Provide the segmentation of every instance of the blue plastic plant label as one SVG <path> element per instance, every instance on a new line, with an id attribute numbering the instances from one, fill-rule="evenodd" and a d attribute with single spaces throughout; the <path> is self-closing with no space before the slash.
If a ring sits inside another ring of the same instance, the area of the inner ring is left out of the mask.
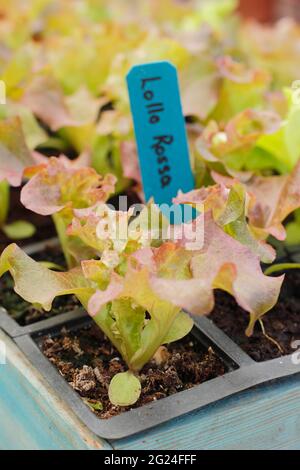
<path id="1" fill-rule="evenodd" d="M 194 180 L 190 164 L 188 145 L 186 132 L 180 97 L 178 78 L 176 69 L 171 63 L 165 61 L 134 66 L 127 75 L 127 80 L 140 166 L 146 202 L 153 198 L 155 203 L 160 206 L 163 204 L 172 205 L 172 200 L 180 190 L 187 192 L 194 189 Z"/>

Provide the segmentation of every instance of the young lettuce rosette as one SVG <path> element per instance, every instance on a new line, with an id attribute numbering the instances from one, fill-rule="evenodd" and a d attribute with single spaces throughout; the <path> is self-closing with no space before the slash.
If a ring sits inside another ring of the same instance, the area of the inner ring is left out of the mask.
<path id="1" fill-rule="evenodd" d="M 93 207 L 74 209 L 75 216 L 67 231 L 66 238 L 76 241 L 74 255 L 82 259 L 80 248 L 85 254 L 89 250 L 90 258 L 84 260 L 76 267 L 66 272 L 56 272 L 33 260 L 14 244 L 6 248 L 0 259 L 0 275 L 9 271 L 14 279 L 16 292 L 27 301 L 38 305 L 49 311 L 55 297 L 72 293 L 76 296 L 97 324 L 118 350 L 128 365 L 128 372 L 116 375 L 111 382 L 109 390 L 110 401 L 117 405 L 130 405 L 136 402 L 140 393 L 139 373 L 143 367 L 153 356 L 161 345 L 180 339 L 190 331 L 193 325 L 192 317 L 184 311 L 197 315 L 208 314 L 214 307 L 214 289 L 222 289 L 230 293 L 243 308 L 249 312 L 250 318 L 247 334 L 251 335 L 255 322 L 276 304 L 284 276 L 274 278 L 263 274 L 260 263 L 261 259 L 274 260 L 275 251 L 263 242 L 257 241 L 251 233 L 246 220 L 247 195 L 242 185 L 235 185 L 230 189 L 222 185 L 216 185 L 201 192 L 202 211 L 195 220 L 181 226 L 170 226 L 162 215 L 148 225 L 152 205 L 145 208 L 135 218 L 132 211 L 116 212 L 102 202 L 94 203 Z M 180 194 L 179 201 L 194 200 L 193 194 Z M 202 226 L 205 230 L 200 238 L 198 231 Z M 32 288 L 38 284 L 40 289 Z"/>
<path id="2" fill-rule="evenodd" d="M 51 158 L 47 162 L 31 169 L 30 172 L 31 178 L 22 189 L 21 194 L 21 201 L 26 208 L 41 215 L 51 215 L 53 219 L 65 258 L 68 266 L 72 268 L 76 263 L 68 246 L 69 240 L 66 235 L 66 231 L 73 218 L 73 213 L 75 209 L 83 209 L 98 203 L 107 201 L 110 195 L 114 193 L 116 178 L 112 175 L 108 174 L 104 177 L 100 176 L 94 169 L 86 167 L 80 168 L 63 158 L 59 159 Z"/>
<path id="3" fill-rule="evenodd" d="M 11 223 L 7 223 L 7 218 L 9 213 L 10 201 L 10 186 L 18 186 L 21 184 L 23 169 L 27 166 L 33 164 L 33 160 L 29 151 L 26 145 L 24 136 L 19 118 L 15 117 L 0 122 L 0 208 L 0 228 L 9 239 L 16 240 L 31 237 L 35 231 L 35 227 L 29 222 L 25 220 L 17 220 Z"/>

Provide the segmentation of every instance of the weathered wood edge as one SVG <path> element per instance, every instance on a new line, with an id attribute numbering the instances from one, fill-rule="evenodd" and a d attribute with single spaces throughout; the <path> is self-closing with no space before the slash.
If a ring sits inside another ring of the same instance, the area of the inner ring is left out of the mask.
<path id="1" fill-rule="evenodd" d="M 115 449 L 179 450 L 254 450 L 258 449 L 267 450 L 300 450 L 300 373 L 292 377 L 278 380 L 259 386 L 206 407 L 200 410 L 171 421 L 154 429 L 126 439 L 112 443 Z"/>

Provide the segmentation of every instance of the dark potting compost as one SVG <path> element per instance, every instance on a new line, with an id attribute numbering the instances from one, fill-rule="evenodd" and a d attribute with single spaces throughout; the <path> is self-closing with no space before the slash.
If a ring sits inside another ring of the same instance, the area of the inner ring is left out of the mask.
<path id="1" fill-rule="evenodd" d="M 109 418 L 131 408 L 111 405 L 108 396 L 108 385 L 115 374 L 127 371 L 126 365 L 116 350 L 96 325 L 89 324 L 74 331 L 63 328 L 59 335 L 45 337 L 40 342 L 40 346 L 46 357 L 56 366 L 60 373 L 93 411 L 99 418 Z M 135 408 L 187 389 L 224 374 L 228 369 L 224 362 L 214 351 L 211 347 L 205 349 L 191 333 L 182 340 L 160 348 L 154 359 L 147 364 L 140 373 L 142 392 L 140 399 L 134 406 Z"/>
<path id="2" fill-rule="evenodd" d="M 214 309 L 209 318 L 250 356 L 250 357 L 259 362 L 294 353 L 296 348 L 293 348 L 293 342 L 300 339 L 300 270 L 292 270 L 287 272 L 279 300 L 275 307 L 269 312 L 262 317 L 265 333 L 270 337 L 268 338 L 264 335 L 260 324 L 257 322 L 253 335 L 248 338 L 245 334 L 249 318 L 249 314 L 237 305 L 233 297 L 222 291 L 216 291 L 215 296 L 216 301 Z"/>
<path id="3" fill-rule="evenodd" d="M 135 407 L 119 409 L 108 404 L 107 387 L 112 374 L 124 370 L 124 364 L 119 355 L 88 316 L 79 316 L 74 313 L 64 320 L 62 314 L 47 321 L 52 325 L 42 325 L 34 331 L 16 336 L 14 340 L 27 357 L 59 395 L 94 434 L 107 439 L 120 439 L 146 430 L 175 418 L 194 411 L 256 386 L 275 380 L 283 380 L 300 372 L 300 366 L 292 362 L 290 356 L 283 357 L 259 363 L 254 361 L 208 319 L 204 317 L 195 318 L 195 327 L 186 339 L 162 348 L 153 361 L 147 364 L 141 372 L 142 386 L 142 395 Z"/>

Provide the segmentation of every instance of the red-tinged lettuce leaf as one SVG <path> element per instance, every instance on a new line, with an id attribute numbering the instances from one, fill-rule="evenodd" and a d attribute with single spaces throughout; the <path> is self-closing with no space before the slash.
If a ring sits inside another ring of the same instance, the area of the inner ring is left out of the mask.
<path id="1" fill-rule="evenodd" d="M 103 179 L 93 168 L 72 168 L 63 161 L 53 157 L 49 159 L 48 167 L 43 167 L 23 188 L 21 194 L 21 201 L 25 207 L 41 215 L 50 215 L 58 212 L 65 208 L 73 209 L 76 208 L 83 208 L 91 206 L 97 202 L 105 202 L 114 191 L 115 179 L 113 175 L 106 175 Z"/>
<path id="2" fill-rule="evenodd" d="M 13 278 L 15 284 L 14 288 L 15 292 L 28 302 L 42 306 L 44 310 L 49 311 L 55 297 L 70 294 L 74 294 L 86 305 L 88 299 L 94 291 L 89 281 L 84 276 L 80 267 L 65 273 L 61 272 L 51 271 L 41 264 L 32 259 L 15 244 L 10 244 L 2 253 L 0 260 L 0 276 L 9 271 Z"/>
<path id="3" fill-rule="evenodd" d="M 137 152 L 136 145 L 133 141 L 121 141 L 120 146 L 120 158 L 124 177 L 127 178 L 135 183 L 132 187 L 132 189 L 137 195 L 140 201 L 144 202 L 145 200 L 143 189 L 142 182 L 141 174 L 139 164 Z"/>
<path id="4" fill-rule="evenodd" d="M 124 282 L 123 278 L 115 273 L 112 273 L 111 278 L 109 284 L 105 290 L 99 290 L 93 295 L 89 301 L 88 307 L 88 311 L 91 316 L 94 317 L 97 315 L 106 304 L 121 297 L 124 290 Z"/>
<path id="5" fill-rule="evenodd" d="M 123 169 L 124 177 L 134 180 L 136 182 L 141 183 L 141 176 L 138 159 L 136 147 L 135 143 L 131 141 L 125 141 L 121 143 L 120 152 Z"/>
<path id="6" fill-rule="evenodd" d="M 80 154 L 77 158 L 71 160 L 63 154 L 61 154 L 56 158 L 67 168 L 75 169 L 86 168 L 91 166 L 91 156 L 90 151 L 86 150 Z M 32 178 L 32 177 L 38 173 L 43 169 L 46 169 L 49 163 L 49 158 L 37 151 L 32 151 L 32 158 L 35 165 L 30 167 L 26 167 L 24 171 L 24 177 L 28 179 Z"/>
<path id="7" fill-rule="evenodd" d="M 22 101 L 38 118 L 48 125 L 51 130 L 55 131 L 71 123 L 71 119 L 67 107 L 64 101 L 64 95 L 57 82 L 49 75 L 37 75 L 26 89 Z"/>
<path id="8" fill-rule="evenodd" d="M 84 244 L 96 250 L 102 251 L 103 242 L 109 237 L 103 238 L 105 237 L 99 238 L 97 235 L 97 226 L 100 221 L 100 217 L 95 213 L 93 209 L 89 209 L 86 211 L 82 210 L 74 212 L 76 214 L 80 213 L 80 216 L 74 217 L 73 218 L 72 222 L 68 228 L 67 234 L 72 237 L 72 236 L 80 238 Z"/>
<path id="9" fill-rule="evenodd" d="M 256 176 L 243 183 L 248 193 L 251 197 L 247 214 L 251 230 L 260 238 L 266 238 L 269 234 L 280 240 L 284 240 L 286 235 L 285 229 L 282 223 L 287 217 L 290 214 L 300 207 L 300 160 L 292 173 L 287 175 L 266 177 L 260 176 Z M 217 182 L 227 185 L 229 187 L 236 184 L 236 179 L 228 178 L 213 172 L 212 175 Z"/>
<path id="10" fill-rule="evenodd" d="M 172 317 L 171 305 L 185 309 L 195 314 L 207 314 L 213 309 L 214 303 L 213 289 L 222 289 L 232 294 L 241 307 L 250 312 L 250 321 L 247 334 L 251 334 L 256 321 L 274 306 L 278 298 L 283 278 L 271 278 L 263 274 L 260 264 L 260 260 L 254 249 L 250 249 L 228 234 L 214 220 L 210 211 L 204 214 L 204 225 L 205 235 L 203 248 L 190 249 L 192 240 L 190 235 L 179 240 L 164 243 L 158 248 L 149 247 L 143 248 L 135 252 L 129 257 L 124 277 L 113 273 L 110 281 L 104 290 L 98 290 L 92 297 L 88 307 L 91 314 L 97 316 L 108 301 L 113 301 L 124 298 L 129 298 L 149 312 L 152 319 L 159 320 L 164 310 L 169 311 Z M 237 221 L 227 213 L 227 225 Z M 240 212 L 239 205 L 236 214 Z M 196 220 L 190 224 L 196 225 Z M 165 303 L 163 310 L 161 302 Z M 197 235 L 194 229 L 195 240 Z"/>
<path id="11" fill-rule="evenodd" d="M 256 202 L 253 207 L 249 212 L 249 218 L 253 225 L 266 231 L 280 240 L 284 239 L 286 235 L 282 223 L 287 217 L 290 214 L 300 207 L 300 160 L 292 173 L 288 175 L 276 177 L 257 177 L 247 184 L 248 190 L 254 194 Z M 260 213 L 263 217 L 258 216 Z"/>
<path id="12" fill-rule="evenodd" d="M 114 268 L 123 263 L 125 255 L 136 252 L 139 248 L 149 246 L 153 243 L 158 243 L 167 237 L 167 231 L 169 226 L 168 222 L 159 211 L 155 205 L 151 204 L 143 208 L 139 215 L 133 217 L 135 208 L 131 208 L 127 211 L 118 211 L 110 207 L 108 204 L 99 203 L 86 209 L 74 209 L 74 216 L 67 230 L 68 237 L 81 242 L 77 246 L 78 252 L 72 254 L 78 259 L 84 259 L 81 255 L 81 250 L 83 246 L 92 251 L 95 257 L 101 257 L 102 262 L 110 268 Z"/>
<path id="13" fill-rule="evenodd" d="M 129 229 L 129 222 L 133 214 L 133 210 L 125 211 L 117 211 L 111 208 L 107 205 L 103 203 L 98 203 L 93 206 L 86 209 L 75 209 L 72 222 L 68 228 L 67 232 L 70 237 L 74 237 L 78 239 L 87 247 L 93 250 L 95 255 L 100 256 L 106 250 L 107 260 L 109 263 L 109 250 L 112 258 L 125 250 L 129 241 L 138 242 L 138 238 L 141 234 Z"/>
<path id="14" fill-rule="evenodd" d="M 81 265 L 85 278 L 94 283 L 102 290 L 104 290 L 108 287 L 111 277 L 112 271 L 100 260 L 93 259 L 90 259 L 82 261 Z"/>
<path id="15" fill-rule="evenodd" d="M 101 113 L 97 127 L 97 133 L 103 136 L 115 134 L 116 136 L 123 137 L 128 135 L 132 129 L 132 121 L 129 115 L 123 114 L 125 113 L 117 109 L 112 109 Z"/>
<path id="16" fill-rule="evenodd" d="M 241 62 L 236 61 L 229 56 L 225 56 L 217 59 L 217 64 L 220 73 L 222 77 L 230 81 L 235 83 L 248 84 L 255 82 L 261 83 L 265 83 L 270 81 L 270 76 L 265 71 L 257 69 L 252 69 L 246 66 L 246 64 Z"/>
<path id="17" fill-rule="evenodd" d="M 297 78 L 299 78 L 299 71 L 300 51 L 299 47 L 300 41 L 300 29 L 299 24 L 293 18 L 282 18 L 281 20 L 272 25 L 251 21 L 246 22 L 238 31 L 238 38 L 240 50 L 248 59 L 252 66 L 261 67 L 269 72 L 272 76 L 273 87 L 278 88 L 284 86 L 288 86 Z"/>
<path id="18" fill-rule="evenodd" d="M 192 321 L 186 321 L 184 314 L 180 317 L 182 321 L 180 330 L 179 320 L 180 308 L 156 295 L 150 285 L 149 273 L 147 268 L 137 269 L 131 266 L 128 270 L 124 278 L 113 273 L 109 285 L 104 291 L 98 290 L 91 298 L 88 305 L 88 310 L 98 325 L 103 329 L 107 327 L 107 321 L 105 307 L 108 302 L 112 302 L 110 322 L 114 321 L 110 328 L 110 339 L 119 341 L 119 349 L 132 370 L 139 371 L 153 356 L 159 347 L 165 340 L 172 341 L 181 337 L 188 333 L 193 325 Z M 150 315 L 150 319 L 146 320 L 146 311 Z"/>
<path id="19" fill-rule="evenodd" d="M 153 251 L 153 260 L 155 267 L 154 272 L 160 277 L 171 279 L 186 279 L 191 278 L 190 262 L 193 256 L 193 251 L 186 250 L 181 246 L 176 244 L 172 241 L 168 241 L 163 244 L 157 249 Z"/>
<path id="20" fill-rule="evenodd" d="M 251 162 L 257 158 L 256 144 L 262 136 L 270 135 L 276 133 L 280 126 L 280 118 L 276 113 L 269 111 L 258 111 L 251 109 L 246 109 L 237 115 L 228 122 L 223 129 L 213 120 L 209 123 L 195 143 L 196 151 L 199 157 L 206 161 L 209 166 L 213 167 L 217 164 L 221 164 L 229 174 L 233 171 L 239 171 L 247 169 L 251 166 Z"/>
<path id="21" fill-rule="evenodd" d="M 255 237 L 248 225 L 247 218 L 249 197 L 244 186 L 236 180 L 234 184 L 229 185 L 230 189 L 225 186 L 229 180 L 232 184 L 234 180 L 224 177 L 219 184 L 198 190 L 194 190 L 185 194 L 180 193 L 173 201 L 178 204 L 189 204 L 196 208 L 198 208 L 200 212 L 205 211 L 211 211 L 216 222 L 225 232 L 247 247 L 265 263 L 271 263 L 275 258 L 275 251 L 271 246 L 260 240 L 261 237 Z"/>
<path id="22" fill-rule="evenodd" d="M 252 109 L 247 109 L 240 113 L 231 120 L 230 120 L 226 126 L 226 130 L 229 142 L 231 142 L 233 146 L 240 146 L 240 144 L 246 145 L 256 141 L 261 135 L 265 135 L 272 134 L 278 130 L 280 126 L 280 118 L 275 112 L 267 111 L 256 111 Z"/>
<path id="23" fill-rule="evenodd" d="M 224 232 L 213 220 L 212 214 L 209 212 L 205 214 L 205 242 L 202 250 L 195 251 L 190 262 L 191 279 L 172 279 L 160 277 L 156 274 L 151 274 L 151 286 L 159 296 L 192 313 L 200 315 L 207 314 L 212 310 L 214 304 L 213 297 L 213 289 L 222 289 L 233 295 L 240 306 L 250 313 L 250 321 L 247 330 L 248 335 L 252 334 L 255 322 L 274 306 L 277 301 L 284 276 L 273 278 L 264 275 L 261 269 L 259 258 L 247 247 Z M 185 240 L 178 243 L 185 245 Z M 181 256 L 185 256 L 183 251 Z"/>
<path id="24" fill-rule="evenodd" d="M 64 127 L 60 128 L 59 135 L 68 142 L 71 143 L 72 147 L 79 153 L 84 152 L 87 148 L 92 149 L 93 145 L 96 141 L 99 133 L 97 128 L 98 126 L 98 119 L 101 107 L 106 105 L 108 101 L 107 97 L 96 98 L 90 94 L 90 93 L 85 87 L 80 88 L 72 95 L 65 97 L 65 102 L 70 117 L 68 122 L 66 122 Z M 124 116 L 120 116 L 124 119 Z"/>
<path id="25" fill-rule="evenodd" d="M 34 164 L 34 162 L 31 153 L 26 144 L 25 139 L 20 120 L 17 116 L 6 120 L 0 121 L 0 181 L 6 180 L 13 186 L 18 186 L 22 183 L 23 173 L 25 168 Z"/>
<path id="26" fill-rule="evenodd" d="M 219 69 L 219 73 L 223 80 L 219 96 L 218 104 L 212 114 L 212 118 L 224 123 L 239 113 L 248 108 L 252 108 L 261 107 L 264 102 L 264 95 L 270 85 L 271 77 L 264 69 L 254 69 L 250 68 L 243 63 L 234 61 L 230 56 L 217 58 L 217 65 Z"/>
<path id="27" fill-rule="evenodd" d="M 3 252 L 0 258 L 0 276 L 9 271 L 14 280 L 14 286 L 15 292 L 28 302 L 41 306 L 44 310 L 49 311 L 55 297 L 71 294 L 75 294 L 85 308 L 87 308 L 89 300 L 95 292 L 99 285 L 98 281 L 101 277 L 101 269 L 97 274 L 98 280 L 91 272 L 93 269 L 86 266 L 75 268 L 67 272 L 60 272 L 52 271 L 42 264 L 35 261 L 26 254 L 17 245 L 13 244 L 7 247 Z M 114 322 L 109 313 L 111 305 L 107 303 L 95 320 L 105 333 L 122 354 L 121 342 L 111 329 Z"/>
<path id="28" fill-rule="evenodd" d="M 78 168 L 76 164 L 72 165 L 64 158 L 59 159 L 52 157 L 49 160 L 47 165 L 42 164 L 35 168 L 31 168 L 30 172 L 34 175 L 24 187 L 21 192 L 21 201 L 25 207 L 41 215 L 52 215 L 60 242 L 67 264 L 69 268 L 76 266 L 83 258 L 92 256 L 93 252 L 81 243 L 79 239 L 75 240 L 68 235 L 67 229 L 72 220 L 74 213 L 74 209 L 83 210 L 99 203 L 105 202 L 114 191 L 116 179 L 113 175 L 108 174 L 104 177 L 100 176 L 94 169 L 86 167 Z"/>
<path id="29" fill-rule="evenodd" d="M 101 261 L 110 269 L 118 268 L 122 273 L 126 268 L 126 255 L 134 253 L 140 248 L 162 240 L 163 232 L 166 231 L 169 225 L 167 221 L 158 210 L 154 204 L 144 208 L 138 216 L 134 217 L 134 208 L 131 208 L 127 211 L 117 211 L 106 204 L 101 203 L 86 209 L 75 209 L 73 219 L 67 230 L 68 239 L 75 241 L 71 248 L 73 257 L 79 261 L 85 259 L 84 256 L 90 249 L 91 257 L 101 257 Z"/>
<path id="30" fill-rule="evenodd" d="M 199 78 L 191 78 L 190 76 L 188 81 L 184 82 L 182 94 L 182 99 L 183 111 L 185 116 L 193 116 L 198 118 L 202 121 L 205 121 L 214 109 L 218 101 L 218 92 L 219 78 L 216 73 L 212 73 Z"/>
<path id="31" fill-rule="evenodd" d="M 86 215 L 74 216 L 71 223 L 67 229 L 67 235 L 69 239 L 69 251 L 71 251 L 72 255 L 78 262 L 87 259 L 87 254 L 89 254 L 88 258 L 100 257 L 104 250 L 109 250 L 112 246 L 112 242 L 109 236 L 109 232 L 107 232 L 105 236 L 99 237 L 97 234 L 97 228 L 101 218 L 92 209 L 85 211 Z M 74 212 L 78 215 L 78 211 Z"/>
<path id="32" fill-rule="evenodd" d="M 54 157 L 63 164 L 66 168 L 75 169 L 87 168 L 91 166 L 91 153 L 87 150 L 80 154 L 77 158 L 71 160 L 67 156 L 62 153 L 58 157 Z M 24 178 L 30 179 L 37 174 L 48 167 L 49 163 L 49 157 L 47 157 L 41 153 L 35 150 L 31 154 L 34 165 L 25 168 L 23 174 Z"/>
<path id="33" fill-rule="evenodd" d="M 12 101 L 7 98 L 6 107 L 0 107 L 0 120 L 5 119 L 12 118 L 17 116 L 20 118 L 24 135 L 26 139 L 26 143 L 29 149 L 32 150 L 36 148 L 37 146 L 42 145 L 46 146 L 47 144 L 48 136 L 45 130 L 41 127 L 31 111 L 28 107 L 17 102 Z"/>
<path id="34" fill-rule="evenodd" d="M 56 80 L 49 75 L 44 74 L 42 75 L 36 75 L 26 89 L 21 102 L 28 107 L 33 113 L 53 131 L 56 131 L 62 128 L 69 127 L 76 127 L 83 126 L 88 124 L 95 123 L 100 104 L 100 100 L 93 98 L 86 89 L 79 89 L 72 95 L 65 97 L 63 91 Z"/>
<path id="35" fill-rule="evenodd" d="M 229 193 L 227 202 L 223 211 L 219 216 L 217 220 L 218 224 L 222 226 L 225 232 L 247 247 L 265 263 L 272 263 L 276 257 L 276 252 L 272 247 L 263 241 L 257 240 L 248 225 L 246 216 L 248 201 L 248 196 L 243 186 L 239 183 L 236 183 L 231 189 Z"/>
<path id="36" fill-rule="evenodd" d="M 196 208 L 199 206 L 200 213 L 204 208 L 205 211 L 212 210 L 216 219 L 224 209 L 224 207 L 228 199 L 229 193 L 229 189 L 223 184 L 218 184 L 198 189 L 185 193 L 179 192 L 177 196 L 172 200 L 176 204 L 187 204 L 191 205 Z"/>

